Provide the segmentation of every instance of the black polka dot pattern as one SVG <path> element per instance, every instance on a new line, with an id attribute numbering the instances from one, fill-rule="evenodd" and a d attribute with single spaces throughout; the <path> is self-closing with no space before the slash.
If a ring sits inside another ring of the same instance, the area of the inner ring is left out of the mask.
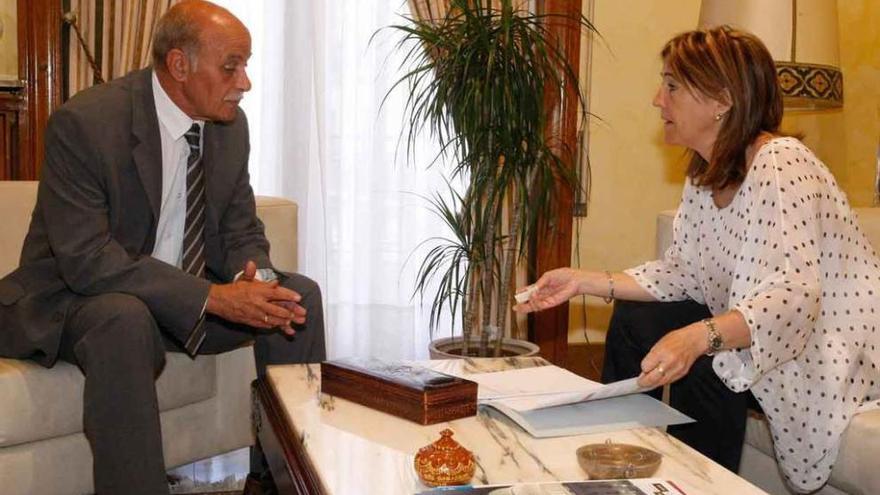
<path id="1" fill-rule="evenodd" d="M 626 271 L 660 301 L 691 299 L 707 304 L 715 315 L 735 309 L 742 313 L 751 331 L 750 348 L 718 353 L 713 362 L 715 371 L 733 391 L 751 390 L 763 407 L 770 424 L 777 460 L 789 484 L 800 491 L 814 491 L 826 483 L 836 458 L 841 436 L 854 413 L 880 406 L 880 316 L 874 310 L 880 294 L 880 262 L 861 231 L 846 198 L 830 172 L 804 145 L 794 138 L 776 138 L 759 150 L 743 184 L 729 205 L 720 209 L 714 204 L 710 191 L 687 184 L 674 222 L 673 243 L 663 258 Z"/>

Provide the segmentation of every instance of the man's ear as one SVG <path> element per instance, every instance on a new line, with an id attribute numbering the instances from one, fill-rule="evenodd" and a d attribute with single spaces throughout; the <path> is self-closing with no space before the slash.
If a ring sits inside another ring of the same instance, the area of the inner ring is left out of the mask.
<path id="1" fill-rule="evenodd" d="M 189 58 L 184 51 L 178 48 L 172 48 L 166 55 L 165 61 L 167 70 L 174 80 L 181 82 L 186 81 L 192 69 Z"/>

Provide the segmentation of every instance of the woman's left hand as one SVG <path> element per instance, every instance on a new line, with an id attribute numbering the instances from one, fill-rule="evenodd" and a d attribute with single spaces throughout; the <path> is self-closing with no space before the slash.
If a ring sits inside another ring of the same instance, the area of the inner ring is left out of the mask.
<path id="1" fill-rule="evenodd" d="M 674 382 L 686 375 L 697 358 L 704 354 L 707 348 L 707 330 L 702 324 L 696 323 L 670 332 L 660 339 L 650 350 L 641 363 L 642 372 L 639 377 L 638 384 L 643 387 L 654 388 Z"/>

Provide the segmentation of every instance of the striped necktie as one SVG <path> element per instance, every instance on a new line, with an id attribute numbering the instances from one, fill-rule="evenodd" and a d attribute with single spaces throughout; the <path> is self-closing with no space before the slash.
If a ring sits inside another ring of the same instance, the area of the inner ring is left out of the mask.
<path id="1" fill-rule="evenodd" d="M 186 272 L 199 277 L 204 277 L 205 268 L 204 249 L 205 199 L 205 187 L 204 168 L 200 159 L 201 155 L 200 140 L 201 129 L 198 124 L 194 124 L 184 135 L 190 150 L 187 162 L 186 184 L 187 188 L 185 226 L 183 244 L 183 255 L 182 268 Z"/>

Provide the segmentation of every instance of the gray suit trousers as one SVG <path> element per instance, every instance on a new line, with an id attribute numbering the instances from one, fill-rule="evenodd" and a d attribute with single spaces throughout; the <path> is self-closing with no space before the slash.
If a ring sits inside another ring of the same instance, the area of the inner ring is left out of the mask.
<path id="1" fill-rule="evenodd" d="M 84 430 L 93 451 L 95 488 L 98 494 L 159 494 L 168 492 L 165 470 L 155 380 L 164 368 L 166 351 L 182 351 L 180 344 L 164 335 L 145 304 L 132 295 L 109 293 L 95 296 L 78 298 L 71 306 L 62 335 L 59 357 L 80 367 L 85 376 L 84 409 Z M 203 324 L 207 326 L 206 337 L 199 354 L 224 353 L 253 340 L 257 374 L 263 376 L 268 364 L 319 362 L 326 358 L 321 291 L 313 280 L 298 274 L 284 274 L 280 284 L 301 294 L 303 298 L 300 304 L 307 310 L 307 323 L 296 327 L 297 333 L 291 338 L 279 332 L 268 333 L 208 315 Z M 252 469 L 259 466 L 259 460 L 252 458 Z"/>

